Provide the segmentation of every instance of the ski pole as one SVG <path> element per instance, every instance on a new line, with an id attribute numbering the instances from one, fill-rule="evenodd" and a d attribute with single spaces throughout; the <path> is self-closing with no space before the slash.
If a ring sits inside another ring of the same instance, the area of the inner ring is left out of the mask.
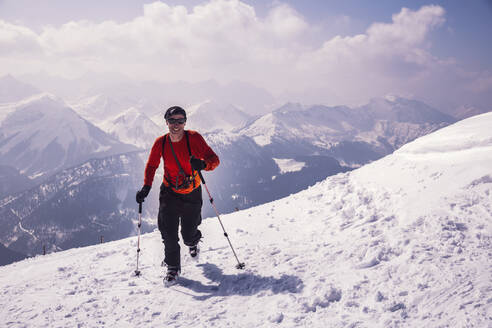
<path id="1" fill-rule="evenodd" d="M 217 217 L 224 233 L 224 235 L 227 239 L 229 244 L 236 259 L 238 263 L 236 266 L 237 269 L 243 269 L 245 268 L 245 264 L 244 262 L 240 262 L 234 249 L 228 235 L 220 218 L 218 211 L 216 207 L 204 179 L 202 175 L 200 170 L 198 170 L 198 173 L 202 182 L 205 187 L 206 190 L 209 197 L 209 200 L 213 207 L 217 215 Z"/>
<path id="2" fill-rule="evenodd" d="M 141 225 L 142 207 L 142 202 L 139 202 L 139 213 L 138 232 L 137 251 L 137 258 L 135 274 L 136 276 L 140 276 L 141 273 L 139 269 L 139 261 L 140 245 L 140 241 Z"/>

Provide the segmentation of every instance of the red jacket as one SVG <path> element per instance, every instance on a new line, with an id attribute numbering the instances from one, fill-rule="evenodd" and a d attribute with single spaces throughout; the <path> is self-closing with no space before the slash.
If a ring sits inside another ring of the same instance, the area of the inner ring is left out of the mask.
<path id="1" fill-rule="evenodd" d="M 159 167 L 161 158 L 164 158 L 164 185 L 169 186 L 169 180 L 173 190 L 178 193 L 184 194 L 189 193 L 194 189 L 193 183 L 186 189 L 175 190 L 174 186 L 179 172 L 179 168 L 173 155 L 169 143 L 167 134 L 156 139 L 151 150 L 146 166 L 145 171 L 144 185 L 151 186 L 157 169 Z M 215 169 L 220 163 L 218 156 L 214 152 L 208 145 L 201 135 L 197 131 L 188 130 L 189 139 L 191 152 L 194 157 L 204 160 L 206 164 L 205 170 L 209 171 Z M 178 159 L 186 175 L 191 176 L 192 172 L 189 153 L 185 134 L 182 138 L 179 142 L 173 142 L 172 145 Z M 195 188 L 200 185 L 200 178 L 195 170 Z M 164 157 L 162 156 L 162 141 L 166 141 Z M 183 181 L 179 180 L 178 184 Z"/>

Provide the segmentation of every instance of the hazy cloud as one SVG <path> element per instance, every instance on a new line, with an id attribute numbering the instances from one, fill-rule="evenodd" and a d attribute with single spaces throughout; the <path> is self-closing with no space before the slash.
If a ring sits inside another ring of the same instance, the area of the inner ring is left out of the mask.
<path id="1" fill-rule="evenodd" d="M 0 20 L 0 56 L 20 55 L 29 54 L 39 51 L 41 49 L 39 43 L 38 45 L 39 38 L 36 34 L 29 29 L 25 27 L 16 25 Z"/>
<path id="2" fill-rule="evenodd" d="M 385 92 L 400 93 L 405 92 L 409 81 L 421 78 L 423 73 L 445 63 L 432 56 L 426 49 L 425 44 L 426 39 L 431 29 L 443 23 L 444 10 L 438 6 L 426 6 L 417 11 L 412 11 L 403 7 L 400 13 L 393 15 L 392 23 L 375 23 L 368 28 L 366 33 L 348 37 L 335 37 L 325 42 L 322 47 L 314 51 L 304 53 L 299 63 L 299 69 L 305 71 L 307 76 L 317 76 L 309 81 L 310 87 L 315 87 L 311 81 L 323 82 L 325 86 L 336 94 L 343 100 L 351 97 L 354 102 L 362 101 L 373 95 L 380 95 Z"/>
<path id="3" fill-rule="evenodd" d="M 46 26 L 38 34 L 24 26 L 0 21 L 0 55 L 10 67 L 0 66 L 0 73 L 26 73 L 11 71 L 11 64 L 26 70 L 45 68 L 55 73 L 68 74 L 81 74 L 85 71 L 116 71 L 142 79 L 181 80 L 195 81 L 213 78 L 220 81 L 243 80 L 268 89 L 279 94 L 283 92 L 293 99 L 308 102 L 341 103 L 355 103 L 364 101 L 369 97 L 392 93 L 425 93 L 426 85 L 443 77 L 452 75 L 456 81 L 454 87 L 462 83 L 471 83 L 478 91 L 490 90 L 490 75 L 478 77 L 476 82 L 458 76 L 456 64 L 448 58 L 438 58 L 433 55 L 429 43 L 429 32 L 445 23 L 445 10 L 439 6 L 425 6 L 415 11 L 405 8 L 393 15 L 391 23 L 374 22 L 363 34 L 344 37 L 337 36 L 317 44 L 308 36 L 318 30 L 290 6 L 276 2 L 264 19 L 258 16 L 253 7 L 237 0 L 212 0 L 190 10 L 183 6 L 171 6 L 159 1 L 144 6 L 142 15 L 124 23 L 109 21 L 96 23 L 89 20 L 69 22 L 59 27 Z"/>

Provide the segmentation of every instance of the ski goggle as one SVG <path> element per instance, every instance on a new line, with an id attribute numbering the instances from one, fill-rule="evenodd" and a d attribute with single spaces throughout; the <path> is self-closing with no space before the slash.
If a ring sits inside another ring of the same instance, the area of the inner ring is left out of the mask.
<path id="1" fill-rule="evenodd" d="M 172 118 L 168 118 L 167 121 L 170 124 L 184 124 L 186 122 L 186 118 L 177 118 L 179 119 Z"/>

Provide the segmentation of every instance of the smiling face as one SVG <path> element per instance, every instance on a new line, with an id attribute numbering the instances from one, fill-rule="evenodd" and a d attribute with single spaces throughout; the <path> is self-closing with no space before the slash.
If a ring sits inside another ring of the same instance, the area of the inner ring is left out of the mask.
<path id="1" fill-rule="evenodd" d="M 186 122 L 185 116 L 181 114 L 177 114 L 169 117 L 166 121 L 171 137 L 173 141 L 177 141 L 180 140 L 184 133 L 184 129 Z"/>

